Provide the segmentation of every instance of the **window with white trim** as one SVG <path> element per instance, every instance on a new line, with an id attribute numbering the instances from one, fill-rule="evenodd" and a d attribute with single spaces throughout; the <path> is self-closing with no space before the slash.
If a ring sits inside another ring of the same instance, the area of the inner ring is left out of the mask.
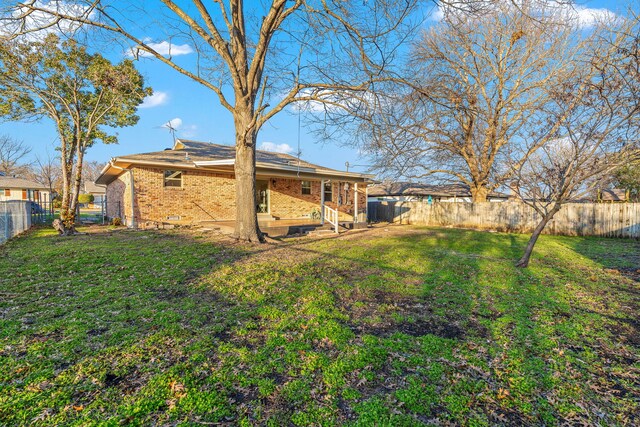
<path id="1" fill-rule="evenodd" d="M 164 187 L 178 188 L 182 187 L 182 171 L 168 170 L 164 170 Z"/>
<path id="2" fill-rule="evenodd" d="M 311 195 L 311 181 L 301 181 L 301 194 L 304 195 Z"/>
<path id="3" fill-rule="evenodd" d="M 332 200 L 332 183 L 330 182 L 325 182 L 324 185 L 324 201 L 327 202 L 331 202 Z"/>

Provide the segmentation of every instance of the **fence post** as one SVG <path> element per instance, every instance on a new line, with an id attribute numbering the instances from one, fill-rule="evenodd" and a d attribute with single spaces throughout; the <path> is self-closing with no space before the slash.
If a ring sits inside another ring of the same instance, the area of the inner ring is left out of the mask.
<path id="1" fill-rule="evenodd" d="M 402 224 L 417 224 L 459 227 L 504 229 L 511 232 L 530 233 L 539 221 L 539 215 L 534 209 L 527 205 L 515 202 L 506 206 L 501 202 L 489 202 L 475 206 L 468 202 L 439 202 L 429 206 L 419 202 L 408 202 L 379 201 L 368 203 L 369 218 L 374 221 L 384 221 Z M 563 206 L 561 210 L 546 227 L 545 234 L 590 235 L 608 237 L 640 238 L 640 203 L 614 203 L 580 204 L 570 203 Z"/>
<path id="2" fill-rule="evenodd" d="M 3 226 L 4 237 L 3 242 L 9 239 L 9 231 L 8 226 L 9 228 L 8 208 L 8 204 L 5 202 L 3 202 L 4 212 L 3 217 L 4 215 L 4 228 Z"/>

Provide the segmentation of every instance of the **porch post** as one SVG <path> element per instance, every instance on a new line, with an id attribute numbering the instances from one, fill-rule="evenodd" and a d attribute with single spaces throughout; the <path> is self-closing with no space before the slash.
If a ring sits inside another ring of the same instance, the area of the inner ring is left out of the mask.
<path id="1" fill-rule="evenodd" d="M 323 178 L 321 181 L 320 196 L 321 194 L 321 214 L 320 212 L 321 218 L 321 224 L 324 225 L 324 219 L 325 221 L 324 214 L 325 210 L 324 209 L 325 202 L 324 189 L 325 185 L 325 181 Z"/>
<path id="2" fill-rule="evenodd" d="M 366 215 L 365 222 L 369 223 L 368 222 L 369 220 L 368 211 L 368 197 L 369 183 L 367 183 L 367 185 L 365 188 L 365 217 Z"/>
<path id="3" fill-rule="evenodd" d="M 354 202 L 354 209 L 355 213 L 354 218 L 354 223 L 355 225 L 358 221 L 358 213 L 359 215 L 358 208 L 358 184 L 356 181 L 354 184 L 354 193 L 355 197 Z"/>

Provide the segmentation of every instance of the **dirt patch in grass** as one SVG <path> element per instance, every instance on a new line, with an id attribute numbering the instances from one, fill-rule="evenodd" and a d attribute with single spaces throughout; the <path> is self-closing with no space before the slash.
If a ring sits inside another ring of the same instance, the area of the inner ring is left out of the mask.
<path id="1" fill-rule="evenodd" d="M 416 337 L 424 336 L 429 334 L 448 339 L 464 339 L 469 331 L 460 326 L 457 319 L 442 318 L 434 315 L 429 303 L 422 298 L 404 295 L 396 292 L 386 292 L 378 288 L 368 293 L 354 293 L 350 297 L 339 302 L 343 309 L 350 316 L 349 327 L 358 335 L 367 334 L 382 337 L 388 337 L 396 333 L 401 333 Z M 476 322 L 469 322 L 465 327 L 470 328 L 477 328 L 476 334 L 487 335 L 486 329 Z"/>
<path id="2" fill-rule="evenodd" d="M 623 267 L 619 268 L 614 269 L 620 274 L 623 276 L 633 280 L 637 282 L 640 282 L 640 268 L 634 267 L 621 268 Z"/>
<path id="3" fill-rule="evenodd" d="M 428 334 L 431 334 L 439 337 L 451 339 L 463 339 L 466 333 L 460 327 L 453 323 L 447 322 L 439 322 L 432 319 L 429 321 L 421 319 L 412 322 L 401 322 L 396 324 L 390 325 L 391 326 L 382 332 L 387 335 L 398 332 L 417 337 L 424 336 Z"/>

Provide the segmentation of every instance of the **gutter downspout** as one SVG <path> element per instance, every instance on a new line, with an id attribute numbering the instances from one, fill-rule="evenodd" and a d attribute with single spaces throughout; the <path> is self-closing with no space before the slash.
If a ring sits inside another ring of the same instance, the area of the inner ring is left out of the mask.
<path id="1" fill-rule="evenodd" d="M 130 182 L 131 190 L 131 228 L 134 229 L 136 228 L 135 215 L 135 190 L 134 173 L 133 169 L 129 169 Z"/>
<path id="2" fill-rule="evenodd" d="M 368 199 L 369 195 L 368 194 L 369 190 L 369 186 L 367 182 L 367 186 L 365 188 L 365 215 L 366 217 L 365 222 L 369 223 L 369 218 L 368 203 L 369 205 Z"/>
<path id="3" fill-rule="evenodd" d="M 354 220 L 354 224 L 357 224 L 358 222 L 358 184 L 356 181 L 354 184 L 354 190 L 355 198 L 354 205 L 355 215 Z"/>
<path id="4" fill-rule="evenodd" d="M 321 199 L 321 225 L 324 225 L 325 219 L 324 217 L 325 213 L 325 208 L 324 210 L 325 204 L 324 190 L 325 184 L 325 180 L 321 178 L 321 187 L 320 191 Z"/>
<path id="5" fill-rule="evenodd" d="M 115 165 L 111 159 L 110 163 L 111 167 L 124 171 L 129 172 L 130 183 L 131 191 L 131 223 L 129 227 L 134 229 L 136 228 L 135 217 L 135 205 L 134 207 L 135 199 L 135 195 L 134 176 L 133 169 L 120 167 Z"/>

